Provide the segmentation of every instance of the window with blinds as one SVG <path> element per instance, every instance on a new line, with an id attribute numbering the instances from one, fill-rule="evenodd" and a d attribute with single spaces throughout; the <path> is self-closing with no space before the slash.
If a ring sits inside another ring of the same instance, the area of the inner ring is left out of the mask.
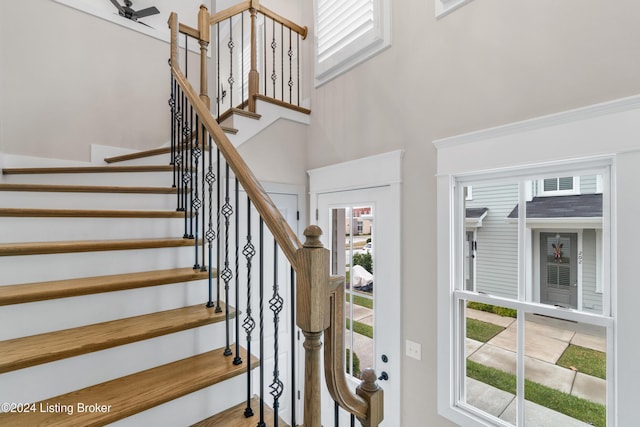
<path id="1" fill-rule="evenodd" d="M 566 177 L 548 178 L 541 180 L 540 189 L 540 195 L 547 195 L 578 194 L 580 193 L 579 182 L 579 177 L 568 176 L 570 177 Z"/>
<path id="2" fill-rule="evenodd" d="M 339 0 L 316 0 L 315 5 L 316 50 L 315 70 L 316 86 L 320 85 L 336 77 L 347 70 L 364 61 L 390 45 L 390 0 L 357 0 L 346 2 Z"/>

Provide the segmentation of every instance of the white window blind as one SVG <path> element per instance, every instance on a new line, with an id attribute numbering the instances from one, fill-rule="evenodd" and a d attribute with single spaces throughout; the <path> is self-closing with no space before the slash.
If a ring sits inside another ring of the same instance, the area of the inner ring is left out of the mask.
<path id="1" fill-rule="evenodd" d="M 316 0 L 316 83 L 321 84 L 333 78 L 370 57 L 386 47 L 390 44 L 390 0 L 354 0 L 346 2 L 342 0 Z"/>

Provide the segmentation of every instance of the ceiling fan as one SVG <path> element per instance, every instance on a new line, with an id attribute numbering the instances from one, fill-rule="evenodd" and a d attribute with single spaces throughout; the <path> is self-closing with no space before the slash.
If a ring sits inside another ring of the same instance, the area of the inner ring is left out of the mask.
<path id="1" fill-rule="evenodd" d="M 136 22 L 140 18 L 142 18 L 160 13 L 158 9 L 154 6 L 143 9 L 136 11 L 132 8 L 132 0 L 124 0 L 124 6 L 120 4 L 117 0 L 110 0 L 118 10 L 119 15 Z"/>

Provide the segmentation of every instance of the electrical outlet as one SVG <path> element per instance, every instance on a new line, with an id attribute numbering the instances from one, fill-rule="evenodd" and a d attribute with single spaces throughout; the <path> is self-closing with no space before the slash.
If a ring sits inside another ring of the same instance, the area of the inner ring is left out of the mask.
<path id="1" fill-rule="evenodd" d="M 421 344 L 408 340 L 406 340 L 406 355 L 417 360 L 421 360 Z"/>

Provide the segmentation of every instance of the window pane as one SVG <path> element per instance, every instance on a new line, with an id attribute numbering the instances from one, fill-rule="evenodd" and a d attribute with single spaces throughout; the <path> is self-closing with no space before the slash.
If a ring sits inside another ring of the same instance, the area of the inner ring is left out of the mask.
<path id="1" fill-rule="evenodd" d="M 525 426 L 555 425 L 560 426 L 606 425 L 606 328 L 532 314 L 527 314 L 525 325 Z"/>
<path id="2" fill-rule="evenodd" d="M 331 230 L 331 274 L 344 275 L 346 279 L 345 284 L 345 324 L 346 372 L 358 378 L 363 368 L 374 367 L 374 283 L 372 230 L 373 226 L 373 210 L 371 206 L 349 206 L 331 210 L 332 225 Z"/>
<path id="3" fill-rule="evenodd" d="M 558 179 L 558 190 L 569 190 L 573 189 L 573 177 L 563 177 Z"/>
<path id="4" fill-rule="evenodd" d="M 466 325 L 464 334 L 465 340 L 465 358 L 466 364 L 465 391 L 461 400 L 478 409 L 497 418 L 503 418 L 503 414 L 511 407 L 515 405 L 516 383 L 516 353 L 517 333 L 516 314 L 515 310 L 469 301 L 463 301 Z"/>
<path id="5" fill-rule="evenodd" d="M 555 178 L 551 179 L 545 179 L 544 182 L 544 191 L 555 191 L 558 189 L 557 185 L 557 181 L 559 181 Z"/>
<path id="6" fill-rule="evenodd" d="M 465 279 L 474 283 L 465 285 L 465 289 L 493 295 L 518 299 L 518 236 L 517 209 L 519 189 L 517 182 L 504 184 L 473 184 L 473 200 L 465 200 L 465 233 L 466 237 L 465 262 L 469 264 L 462 269 L 467 273 Z"/>

